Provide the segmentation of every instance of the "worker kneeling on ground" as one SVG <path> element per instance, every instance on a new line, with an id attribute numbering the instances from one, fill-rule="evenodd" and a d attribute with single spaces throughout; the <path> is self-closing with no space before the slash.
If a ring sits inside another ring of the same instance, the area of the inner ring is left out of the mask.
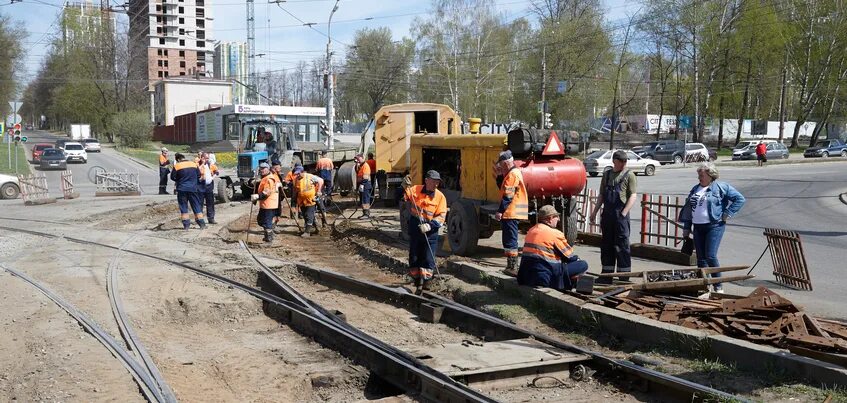
<path id="1" fill-rule="evenodd" d="M 556 289 L 561 291 L 573 289 L 579 276 L 587 271 L 588 267 L 587 262 L 579 259 L 573 252 L 563 233 L 556 228 L 559 222 L 559 214 L 553 206 L 545 205 L 538 210 L 538 223 L 528 231 L 526 236 L 520 265 L 517 277 L 518 284 L 534 287 L 544 287 Z"/>
<path id="2" fill-rule="evenodd" d="M 437 171 L 431 170 L 426 173 L 424 184 L 412 186 L 408 175 L 404 180 L 403 185 L 405 197 L 410 213 L 407 230 L 409 237 L 409 258 L 408 263 L 411 276 L 419 293 L 422 287 L 426 288 L 427 284 L 432 278 L 436 266 L 435 253 L 437 249 L 439 228 L 444 224 L 447 208 L 446 198 L 437 188 L 441 180 L 440 175 Z"/>
<path id="3" fill-rule="evenodd" d="M 260 209 L 257 215 L 257 224 L 264 229 L 264 234 L 263 241 L 268 242 L 272 242 L 273 238 L 273 221 L 278 205 L 278 184 L 276 180 L 276 176 L 271 174 L 270 167 L 266 162 L 259 165 L 259 171 L 261 178 L 257 192 L 251 195 L 251 200 L 255 205 L 258 201 Z"/>
<path id="4" fill-rule="evenodd" d="M 308 237 L 312 233 L 317 233 L 318 230 L 315 224 L 315 211 L 317 202 L 316 198 L 320 195 L 324 182 L 322 178 L 305 172 L 303 166 L 296 166 L 293 171 L 295 175 L 294 186 L 296 196 L 297 204 L 304 217 L 305 223 L 303 236 Z"/>

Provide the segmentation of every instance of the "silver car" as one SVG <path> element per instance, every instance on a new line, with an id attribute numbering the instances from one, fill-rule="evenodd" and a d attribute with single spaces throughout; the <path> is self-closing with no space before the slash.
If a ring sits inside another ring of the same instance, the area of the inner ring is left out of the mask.
<path id="1" fill-rule="evenodd" d="M 20 188 L 17 177 L 15 176 L 0 174 L 0 199 L 14 199 L 18 197 L 20 193 Z"/>
<path id="2" fill-rule="evenodd" d="M 615 150 L 599 150 L 588 155 L 583 162 L 586 170 L 590 176 L 595 177 L 613 167 L 612 156 Z M 628 157 L 627 168 L 637 174 L 641 173 L 648 176 L 654 175 L 657 168 L 661 165 L 659 161 L 649 158 L 641 157 L 631 151 L 626 151 Z"/>
<path id="3" fill-rule="evenodd" d="M 84 146 L 84 148 L 87 153 L 90 152 L 100 152 L 101 150 L 101 146 L 98 140 L 91 138 L 87 138 L 89 139 L 85 139 L 81 140 L 81 142 Z"/>

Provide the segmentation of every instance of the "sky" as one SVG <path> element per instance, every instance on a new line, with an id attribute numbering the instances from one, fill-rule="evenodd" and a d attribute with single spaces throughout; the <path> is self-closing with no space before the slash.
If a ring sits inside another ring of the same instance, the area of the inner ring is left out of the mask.
<path id="1" fill-rule="evenodd" d="M 256 60 L 257 71 L 279 70 L 293 67 L 300 60 L 308 61 L 325 54 L 327 39 L 327 20 L 336 0 L 286 0 L 278 5 L 264 0 L 255 0 L 256 49 L 258 54 L 266 54 Z M 368 27 L 389 27 L 396 40 L 408 36 L 413 20 L 426 17 L 431 7 L 431 1 L 407 0 L 392 1 L 380 0 L 340 0 L 338 11 L 334 14 L 331 30 L 335 60 L 342 60 L 347 47 L 353 40 L 356 30 Z M 63 2 L 59 0 L 16 0 L 15 4 L 7 0 L 0 0 L 0 13 L 10 18 L 12 22 L 21 22 L 27 33 L 24 43 L 25 54 L 23 64 L 25 71 L 18 75 L 26 83 L 34 78 L 48 49 L 48 44 L 57 33 L 56 29 Z M 207 11 L 214 19 L 211 32 L 207 32 L 207 38 L 223 41 L 246 41 L 246 2 L 242 0 L 206 0 Z M 609 21 L 618 21 L 639 10 L 639 4 L 635 0 L 601 0 Z M 533 0 L 494 0 L 497 8 L 506 14 L 509 20 L 529 15 L 529 7 Z M 118 18 L 119 24 L 127 24 L 126 15 Z M 316 24 L 311 28 L 304 26 L 302 22 Z M 114 6 L 120 3 L 116 0 L 111 0 Z"/>

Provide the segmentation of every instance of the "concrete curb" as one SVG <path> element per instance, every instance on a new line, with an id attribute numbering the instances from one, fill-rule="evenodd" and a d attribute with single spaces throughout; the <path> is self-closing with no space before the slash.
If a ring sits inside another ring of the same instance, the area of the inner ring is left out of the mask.
<path id="1" fill-rule="evenodd" d="M 489 286 L 499 292 L 504 292 L 535 301 L 562 314 L 569 322 L 594 326 L 605 333 L 647 345 L 670 345 L 693 354 L 706 355 L 751 371 L 775 370 L 786 376 L 806 380 L 817 385 L 824 384 L 830 387 L 847 385 L 847 369 L 836 365 L 797 355 L 784 350 L 765 345 L 761 345 L 721 335 L 715 335 L 702 331 L 662 322 L 584 301 L 578 298 L 550 289 L 519 286 L 514 278 L 469 262 L 447 261 L 445 270 L 468 281 Z M 405 273 L 408 266 L 406 262 L 351 238 L 348 238 L 358 253 L 369 259 L 398 273 Z M 343 233 L 334 228 L 333 233 L 338 235 Z"/>

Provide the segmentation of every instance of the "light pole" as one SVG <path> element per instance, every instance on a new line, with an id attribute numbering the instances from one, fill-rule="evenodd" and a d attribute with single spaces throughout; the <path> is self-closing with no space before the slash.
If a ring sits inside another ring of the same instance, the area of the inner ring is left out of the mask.
<path id="1" fill-rule="evenodd" d="M 327 44 L 326 69 L 327 94 L 326 117 L 328 125 L 328 150 L 334 150 L 334 81 L 332 65 L 332 52 L 331 25 L 331 21 L 334 14 L 338 9 L 339 0 L 336 0 L 328 20 L 327 29 L 327 36 L 328 40 Z"/>

